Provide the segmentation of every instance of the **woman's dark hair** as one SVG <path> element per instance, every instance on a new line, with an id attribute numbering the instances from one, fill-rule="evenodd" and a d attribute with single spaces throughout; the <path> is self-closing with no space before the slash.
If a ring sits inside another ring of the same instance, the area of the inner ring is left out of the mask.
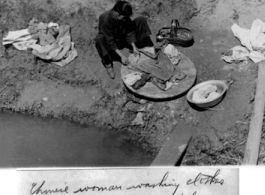
<path id="1" fill-rule="evenodd" d="M 132 11 L 132 7 L 130 3 L 125 1 L 117 1 L 113 8 L 113 10 L 117 12 L 121 15 L 123 15 L 129 17 L 131 16 L 133 12 Z"/>

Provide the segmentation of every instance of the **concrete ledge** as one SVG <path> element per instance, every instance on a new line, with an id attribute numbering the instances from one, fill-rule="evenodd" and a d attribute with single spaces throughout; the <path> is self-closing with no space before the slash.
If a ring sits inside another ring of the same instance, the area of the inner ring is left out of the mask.
<path id="1" fill-rule="evenodd" d="M 168 140 L 160 151 L 153 162 L 152 162 L 151 166 L 176 166 L 180 165 L 188 145 L 192 137 L 194 132 L 194 128 L 192 126 L 188 125 L 183 121 L 180 121 L 176 128 L 173 131 L 169 137 Z"/>

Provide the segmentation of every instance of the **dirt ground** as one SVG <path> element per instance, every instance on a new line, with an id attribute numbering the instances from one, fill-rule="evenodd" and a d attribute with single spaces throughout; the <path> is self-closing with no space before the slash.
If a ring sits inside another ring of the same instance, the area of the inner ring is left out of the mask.
<path id="1" fill-rule="evenodd" d="M 222 52 L 226 52 L 234 46 L 239 45 L 239 41 L 234 37 L 230 29 L 231 25 L 235 22 L 244 27 L 250 27 L 253 20 L 258 16 L 261 20 L 264 14 L 260 11 L 265 7 L 263 2 L 255 1 L 234 0 L 229 2 L 220 0 L 195 0 L 181 1 L 143 0 L 131 1 L 135 12 L 135 17 L 145 12 L 150 16 L 148 22 L 150 26 L 154 36 L 159 28 L 169 25 L 172 18 L 177 18 L 181 25 L 191 29 L 193 33 L 195 42 L 191 47 L 184 48 L 180 47 L 178 49 L 192 60 L 197 70 L 197 83 L 208 80 L 216 79 L 228 81 L 231 85 L 223 101 L 211 110 L 199 111 L 192 108 L 188 103 L 185 96 L 175 100 L 163 102 L 153 102 L 137 98 L 125 89 L 120 77 L 120 64 L 116 62 L 115 67 L 116 78 L 111 81 L 102 65 L 94 46 L 94 38 L 97 32 L 97 20 L 100 13 L 111 8 L 116 0 L 104 0 L 100 1 L 92 0 L 60 0 L 32 1 L 26 0 L 14 1 L 0 1 L 0 25 L 2 32 L 2 38 L 5 31 L 22 29 L 26 28 L 29 20 L 34 17 L 44 22 L 56 22 L 60 24 L 70 24 L 72 37 L 79 56 L 72 62 L 64 67 L 41 61 L 35 64 L 31 52 L 19 51 L 10 46 L 5 54 L 2 46 L 0 52 L 1 57 L 0 64 L 0 100 L 1 108 L 43 117 L 52 117 L 65 119 L 82 124 L 91 123 L 107 127 L 115 131 L 127 131 L 130 135 L 129 140 L 145 149 L 148 154 L 155 156 L 175 128 L 184 128 L 178 121 L 183 121 L 194 127 L 194 135 L 183 161 L 183 165 L 227 165 L 240 164 L 243 158 L 255 92 L 255 80 L 257 76 L 257 65 L 251 62 L 235 64 L 228 64 L 221 60 Z M 262 142 L 259 163 L 263 163 L 263 156 L 265 149 Z"/>

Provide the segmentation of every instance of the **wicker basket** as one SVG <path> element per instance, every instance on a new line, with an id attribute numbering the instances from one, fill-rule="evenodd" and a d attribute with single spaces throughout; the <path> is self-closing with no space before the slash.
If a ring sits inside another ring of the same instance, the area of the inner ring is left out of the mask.
<path id="1" fill-rule="evenodd" d="M 171 28 L 169 27 L 164 27 L 159 30 L 159 31 L 156 35 L 156 42 L 160 42 L 165 40 L 169 42 L 168 43 L 175 45 L 182 46 L 190 46 L 194 42 L 192 33 L 189 29 L 181 27 L 177 27 L 177 31 L 176 36 L 173 37 L 171 34 Z"/>

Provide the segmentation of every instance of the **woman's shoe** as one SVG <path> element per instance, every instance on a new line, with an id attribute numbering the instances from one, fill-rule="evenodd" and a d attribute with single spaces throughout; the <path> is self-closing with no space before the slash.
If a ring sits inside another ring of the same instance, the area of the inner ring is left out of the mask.
<path id="1" fill-rule="evenodd" d="M 114 67 L 106 67 L 106 70 L 110 78 L 113 79 L 115 78 L 115 74 L 113 68 Z"/>

